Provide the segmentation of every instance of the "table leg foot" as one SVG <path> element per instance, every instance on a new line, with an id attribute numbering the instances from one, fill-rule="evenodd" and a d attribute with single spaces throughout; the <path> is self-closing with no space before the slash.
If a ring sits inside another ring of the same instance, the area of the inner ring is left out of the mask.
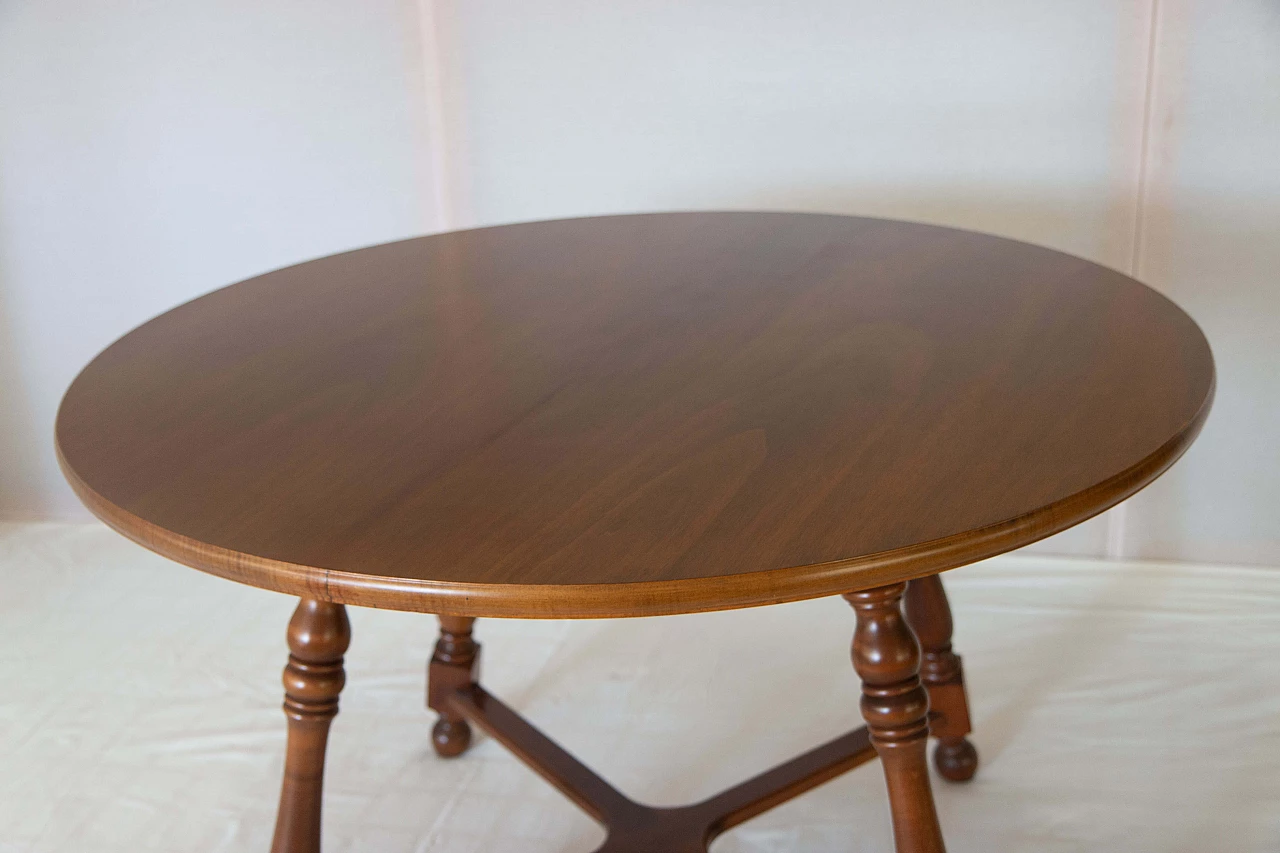
<path id="1" fill-rule="evenodd" d="M 350 642 L 350 628 L 344 605 L 303 598 L 292 616 L 287 633 L 290 656 L 283 675 L 285 694 L 284 710 L 289 723 L 284 776 L 271 853 L 319 853 L 323 773 L 329 726 L 338 709 L 338 698 L 345 682 L 343 656 Z"/>
<path id="2" fill-rule="evenodd" d="M 952 651 L 953 622 L 946 594 L 940 576 L 935 575 L 910 581 L 904 600 L 907 619 L 918 639 L 922 650 L 920 677 L 929 694 L 930 708 L 930 732 L 939 741 L 934 753 L 935 765 L 942 776 L 951 781 L 967 781 L 974 776 L 978 767 L 978 753 L 966 737 L 971 731 L 971 726 L 961 658 Z"/>
<path id="3" fill-rule="evenodd" d="M 978 755 L 975 747 L 964 737 L 952 739 L 940 739 L 934 751 L 934 763 L 939 773 L 945 778 L 954 782 L 968 781 L 975 775 L 978 765 Z"/>
<path id="4" fill-rule="evenodd" d="M 471 729 L 466 719 L 454 709 L 447 697 L 460 689 L 470 687 L 478 682 L 480 645 L 473 640 L 472 633 L 475 619 L 470 617 L 440 616 L 440 635 L 428 668 L 427 706 L 439 715 L 432 729 L 432 744 L 437 755 L 447 758 L 457 757 L 466 751 L 471 742 Z"/>
<path id="5" fill-rule="evenodd" d="M 944 853 L 945 849 L 933 800 L 926 758 L 929 699 L 919 677 L 921 649 L 903 614 L 900 603 L 907 586 L 901 583 L 844 595 L 856 611 L 857 621 L 852 652 L 854 666 L 863 683 L 861 709 L 868 726 L 871 741 L 880 757 L 886 778 L 893 825 L 897 853 Z"/>

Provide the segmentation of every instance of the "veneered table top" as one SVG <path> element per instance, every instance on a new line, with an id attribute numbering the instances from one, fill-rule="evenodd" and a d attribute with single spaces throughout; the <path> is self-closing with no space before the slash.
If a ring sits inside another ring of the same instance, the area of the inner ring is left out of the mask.
<path id="1" fill-rule="evenodd" d="M 1206 417 L 1215 384 L 1211 352 L 1197 325 L 1169 300 L 1123 274 L 1047 249 L 970 232 L 874 219 L 783 213 L 673 213 L 540 222 L 444 234 L 371 247 L 271 272 L 182 305 L 121 338 L 84 369 L 66 394 L 57 421 L 58 450 L 66 475 L 91 509 L 120 532 L 180 562 L 254 585 L 353 604 L 482 616 L 621 616 L 746 606 L 860 589 L 945 569 L 1021 546 L 1080 522 L 1144 487 L 1185 451 Z"/>

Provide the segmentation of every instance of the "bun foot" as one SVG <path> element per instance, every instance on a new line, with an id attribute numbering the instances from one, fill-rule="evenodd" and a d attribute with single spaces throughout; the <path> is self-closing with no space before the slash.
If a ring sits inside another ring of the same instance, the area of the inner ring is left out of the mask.
<path id="1" fill-rule="evenodd" d="M 940 775 L 953 782 L 962 782 L 972 779 L 978 767 L 978 756 L 976 748 L 964 737 L 940 739 L 934 751 L 934 763 Z"/>
<path id="2" fill-rule="evenodd" d="M 432 730 L 432 744 L 436 753 L 441 757 L 450 758 L 459 756 L 466 751 L 471 742 L 471 730 L 469 724 L 464 720 L 452 721 L 441 718 L 435 723 Z"/>

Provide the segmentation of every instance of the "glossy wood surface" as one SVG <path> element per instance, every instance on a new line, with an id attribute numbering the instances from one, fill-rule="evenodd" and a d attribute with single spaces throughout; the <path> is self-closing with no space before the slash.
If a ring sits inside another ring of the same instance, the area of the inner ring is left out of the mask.
<path id="1" fill-rule="evenodd" d="M 1029 543 L 1094 515 L 1151 482 L 1186 449 L 1206 416 L 1215 383 L 1211 353 L 1197 326 L 1171 302 L 1124 275 L 1051 250 L 961 231 L 871 219 L 803 214 L 681 213 L 533 223 L 433 236 L 364 249 L 269 273 L 190 302 L 138 328 L 99 355 L 72 384 L 58 413 L 57 440 L 64 471 L 90 509 L 123 533 L 176 560 L 243 582 L 330 601 L 469 616 L 623 616 L 739 607 L 869 588 L 929 574 Z"/>

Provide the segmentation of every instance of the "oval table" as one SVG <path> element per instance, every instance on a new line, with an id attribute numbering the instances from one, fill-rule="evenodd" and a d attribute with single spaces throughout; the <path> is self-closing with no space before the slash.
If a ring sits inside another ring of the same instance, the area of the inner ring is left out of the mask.
<path id="1" fill-rule="evenodd" d="M 461 754 L 475 724 L 503 743 L 608 829 L 602 853 L 701 852 L 717 834 L 876 756 L 883 766 L 898 851 L 942 851 L 926 760 L 927 737 L 938 739 L 935 763 L 945 778 L 968 779 L 977 767 L 959 657 L 951 651 L 951 617 L 938 573 L 1024 545 L 1083 521 L 1143 488 L 1182 455 L 1205 421 L 1215 387 L 1212 354 L 1196 324 L 1169 300 L 1125 275 L 1059 252 L 971 232 L 875 219 L 784 213 L 673 213 L 539 222 L 435 235 L 348 252 L 269 273 L 199 298 L 150 321 L 104 350 L 71 384 L 57 418 L 57 444 L 63 471 L 87 507 L 120 533 L 175 561 L 237 581 L 298 596 L 284 678 L 289 741 L 273 851 L 318 851 L 325 741 L 344 681 L 342 660 L 350 635 L 344 604 L 438 613 L 442 632 L 429 668 L 428 705 L 439 714 L 432 741 L 443 757 Z M 761 605 L 839 594 L 854 607 L 853 655 L 867 725 L 703 802 L 680 808 L 649 808 L 627 799 L 478 685 L 476 617 L 555 618 L 649 616 Z"/>

